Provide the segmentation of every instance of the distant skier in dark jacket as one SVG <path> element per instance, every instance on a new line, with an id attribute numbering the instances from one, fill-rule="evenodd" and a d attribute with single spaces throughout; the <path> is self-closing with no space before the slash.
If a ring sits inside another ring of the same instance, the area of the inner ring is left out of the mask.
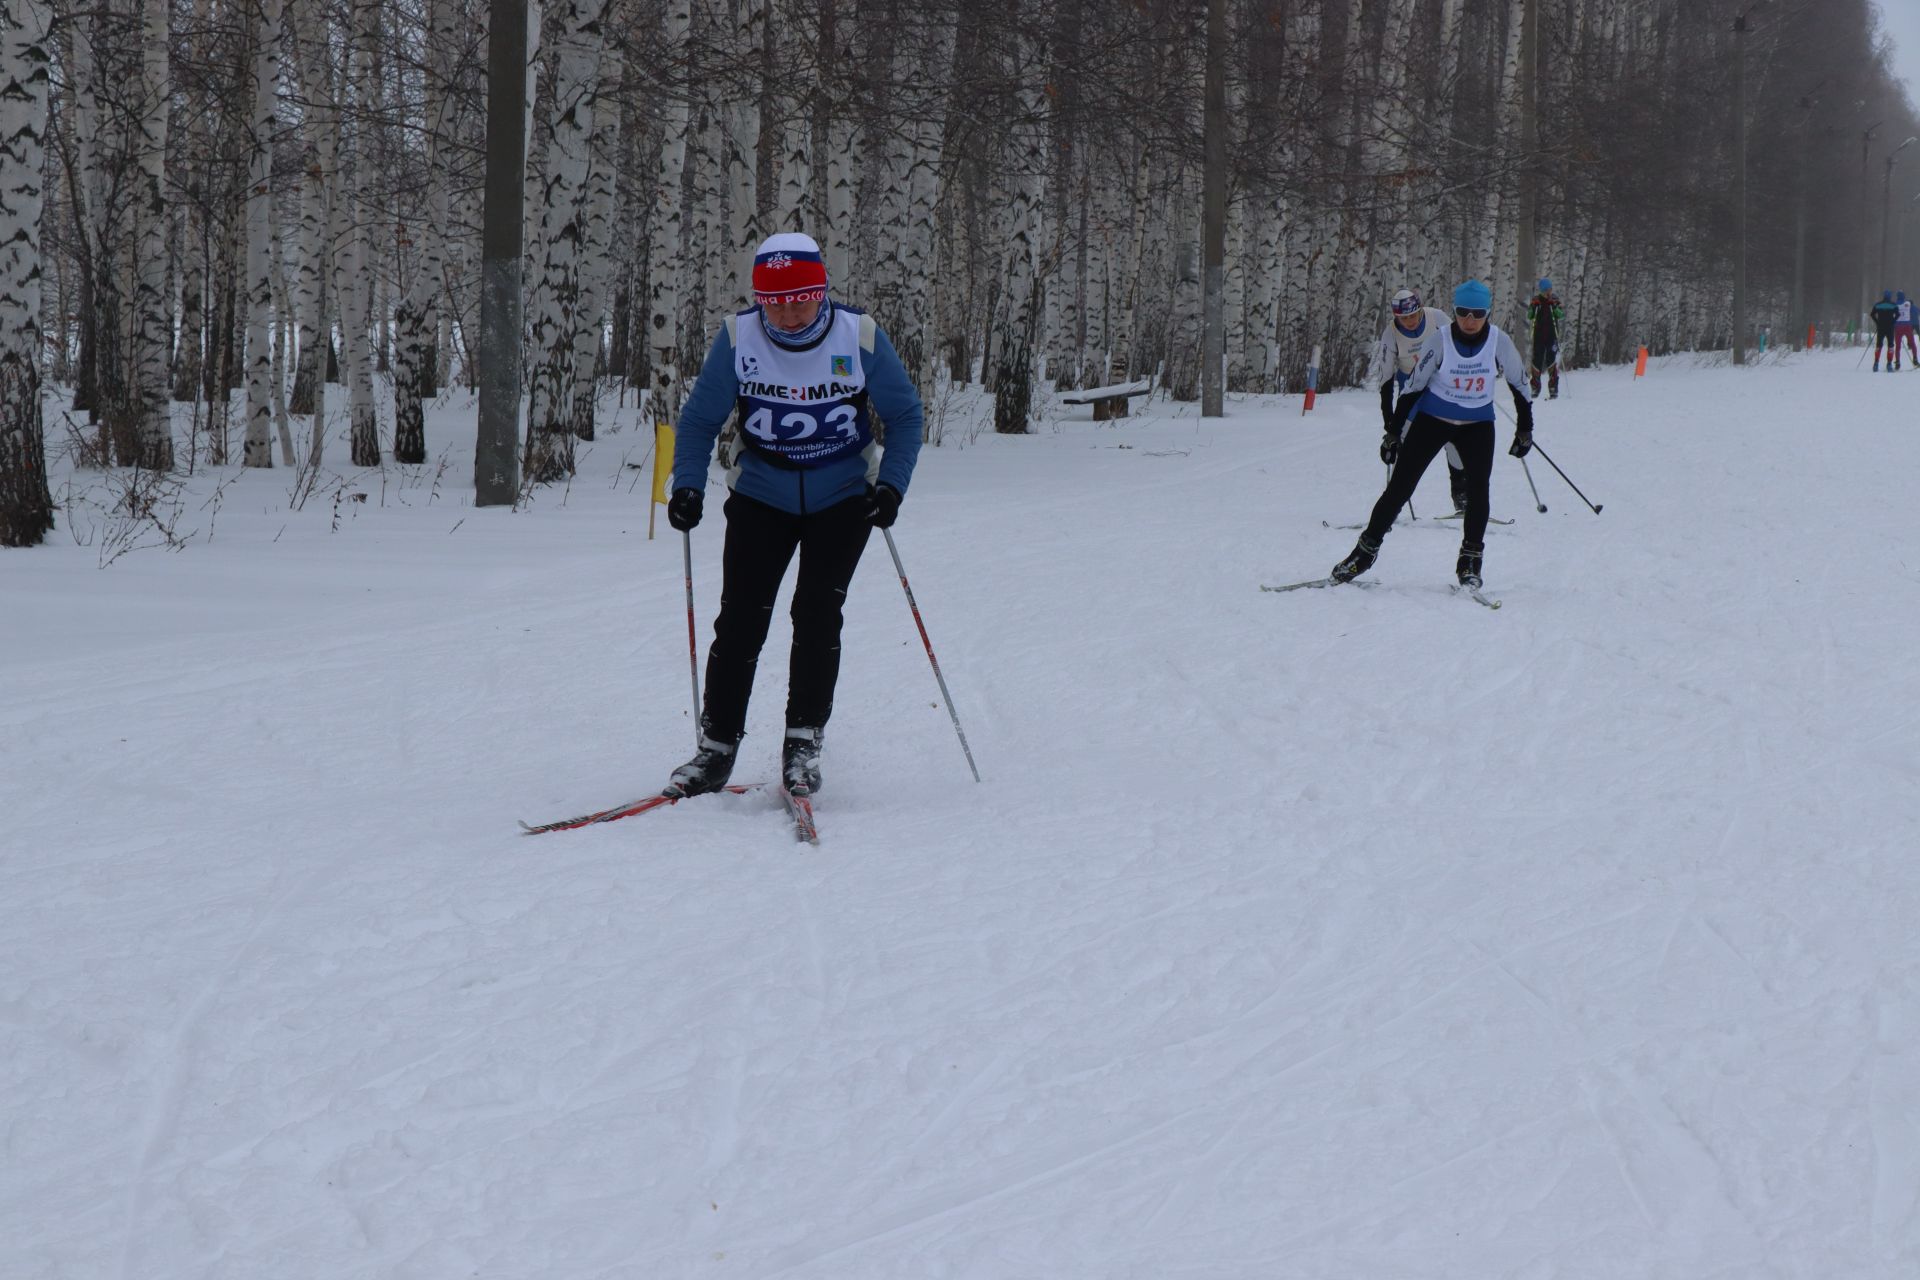
<path id="1" fill-rule="evenodd" d="M 1892 290 L 1885 290 L 1880 301 L 1874 304 L 1870 311 L 1870 317 L 1875 327 L 1875 337 L 1873 371 L 1881 370 L 1882 349 L 1886 352 L 1888 371 L 1896 371 L 1899 367 L 1899 354 L 1895 339 L 1895 333 L 1899 312 L 1898 304 L 1893 300 Z"/>
<path id="2" fill-rule="evenodd" d="M 1394 468 L 1353 550 L 1328 575 L 1338 582 L 1349 582 L 1372 567 L 1383 540 L 1435 455 L 1450 443 L 1456 446 L 1467 472 L 1470 487 L 1456 574 L 1460 586 L 1478 590 L 1482 583 L 1483 538 L 1489 515 L 1489 482 L 1496 444 L 1494 398 L 1502 378 L 1511 388 L 1516 410 L 1516 430 L 1509 453 L 1522 458 L 1532 447 L 1532 404 L 1519 353 L 1509 336 L 1490 322 L 1491 291 L 1483 282 L 1468 279 L 1453 292 L 1455 322 L 1449 327 L 1431 326 L 1380 447 L 1380 457 Z"/>
<path id="3" fill-rule="evenodd" d="M 1539 291 L 1528 303 L 1531 358 L 1529 364 L 1529 383 L 1532 396 L 1539 397 L 1542 371 L 1547 373 L 1548 399 L 1557 398 L 1559 370 L 1559 336 L 1565 312 L 1549 277 L 1538 280 Z"/>
<path id="4" fill-rule="evenodd" d="M 783 781 L 794 794 L 810 795 L 820 787 L 819 757 L 839 672 L 843 601 L 872 528 L 890 528 L 909 485 L 921 442 L 923 413 L 916 390 L 886 334 L 864 312 L 832 301 L 819 245 L 801 233 L 770 236 L 757 250 L 751 274 L 756 306 L 728 318 L 716 336 L 677 424 L 669 523 L 683 532 L 700 523 L 709 465 L 721 426 L 737 411 L 742 449 L 729 477 L 721 601 L 707 666 L 698 753 L 672 774 L 672 790 L 688 795 L 717 790 L 731 776 L 761 649 L 768 633 L 778 589 L 797 550 L 799 562 L 792 603 L 793 628 L 783 749 Z M 883 454 L 872 427 L 876 415 L 887 430 Z"/>

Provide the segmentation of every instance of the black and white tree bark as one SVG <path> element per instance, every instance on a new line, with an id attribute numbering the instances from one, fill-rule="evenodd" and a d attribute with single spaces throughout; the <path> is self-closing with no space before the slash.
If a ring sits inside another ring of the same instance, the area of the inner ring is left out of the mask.
<path id="1" fill-rule="evenodd" d="M 553 51 L 552 115 L 543 186 L 540 199 L 542 264 L 532 324 L 531 349 L 535 362 L 529 393 L 525 472 L 530 483 L 550 483 L 573 474 L 573 374 L 582 251 L 587 241 L 588 203 L 586 199 L 607 0 L 564 0 L 551 11 L 550 41 Z"/>
<path id="2" fill-rule="evenodd" d="M 348 149 L 334 195 L 337 240 L 345 246 L 336 266 L 341 279 L 338 291 L 348 386 L 351 461 L 356 467 L 378 467 L 381 463 L 378 416 L 373 387 L 374 270 L 364 195 L 374 175 L 371 120 L 378 92 L 374 76 L 374 54 L 380 31 L 380 0 L 352 0 L 350 96 L 358 118 L 347 134 Z"/>
<path id="3" fill-rule="evenodd" d="M 37 546 L 54 524 L 46 471 L 40 373 L 43 179 L 48 112 L 51 9 L 43 0 L 4 0 L 4 20 L 0 24 L 0 547 Z"/>
<path id="4" fill-rule="evenodd" d="M 1038 280 L 1040 207 L 1046 164 L 1046 127 L 1043 84 L 1044 51 L 1038 39 L 1028 31 L 1014 31 L 1008 76 L 1014 101 L 1015 121 L 1008 133 L 1009 202 L 1004 265 L 1005 292 L 1004 309 L 995 342 L 997 365 L 994 386 L 994 428 L 1002 434 L 1024 434 L 1029 430 L 1034 384 L 1034 344 L 1039 316 Z"/>
<path id="5" fill-rule="evenodd" d="M 448 174 L 442 156 L 451 105 L 447 69 L 454 38 L 455 0 L 429 0 L 423 79 L 423 177 L 427 185 L 423 216 L 411 226 L 418 252 L 411 281 L 395 318 L 394 402 L 395 406 L 394 459 L 401 464 L 425 462 L 424 403 L 437 393 L 439 370 L 440 298 L 444 288 L 449 209 Z"/>
<path id="6" fill-rule="evenodd" d="M 281 42 L 281 0 L 254 0 L 253 96 L 249 124 L 246 275 L 248 317 L 246 351 L 246 420 L 242 460 L 247 467 L 267 468 L 273 466 L 272 439 L 275 375 L 273 310 L 274 306 L 272 153 L 277 120 L 277 98 Z"/>
<path id="7" fill-rule="evenodd" d="M 666 85 L 660 99 L 660 139 L 650 232 L 646 340 L 649 350 L 649 418 L 655 422 L 674 422 L 679 411 L 682 308 L 682 290 L 686 261 L 683 232 L 683 178 L 690 113 L 684 82 Z M 658 36 L 661 64 L 684 71 L 688 64 L 692 0 L 667 0 Z"/>
<path id="8" fill-rule="evenodd" d="M 165 177 L 170 96 L 169 6 L 166 0 L 141 0 L 141 55 L 138 96 L 131 119 L 135 185 L 133 205 L 133 281 L 131 341 L 127 356 L 127 416 L 135 432 L 137 464 L 149 470 L 170 471 L 175 463 L 168 371 L 173 321 L 168 284 L 168 206 Z"/>

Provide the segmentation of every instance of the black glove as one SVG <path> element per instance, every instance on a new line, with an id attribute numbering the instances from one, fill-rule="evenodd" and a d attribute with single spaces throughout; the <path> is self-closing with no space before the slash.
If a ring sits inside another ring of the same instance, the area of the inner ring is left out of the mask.
<path id="1" fill-rule="evenodd" d="M 1384 463 L 1390 466 L 1395 463 L 1400 445 L 1399 436 L 1389 428 L 1384 434 L 1379 449 L 1379 455 Z"/>
<path id="2" fill-rule="evenodd" d="M 1514 437 L 1508 452 L 1516 458 L 1524 458 L 1533 447 L 1533 424 L 1530 406 L 1523 401 L 1519 407 Z"/>
<path id="3" fill-rule="evenodd" d="M 671 527 L 679 531 L 689 531 L 699 524 L 703 513 L 704 494 L 700 489 L 682 488 L 674 491 L 668 505 L 668 520 Z"/>
<path id="4" fill-rule="evenodd" d="M 901 494 L 890 485 L 882 484 L 867 488 L 867 519 L 874 528 L 887 529 L 894 524 L 902 498 Z"/>

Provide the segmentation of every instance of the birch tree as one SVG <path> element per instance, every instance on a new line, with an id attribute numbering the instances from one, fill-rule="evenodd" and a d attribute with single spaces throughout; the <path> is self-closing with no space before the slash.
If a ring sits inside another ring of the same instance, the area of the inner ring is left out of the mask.
<path id="1" fill-rule="evenodd" d="M 127 386 L 129 415 L 136 433 L 137 463 L 148 470 L 167 471 L 175 465 L 168 377 L 172 322 L 167 285 L 167 205 L 165 179 L 170 91 L 169 5 L 166 0 L 141 0 L 142 25 L 139 95 L 133 120 L 133 152 L 137 173 L 133 208 L 134 286 Z"/>
<path id="2" fill-rule="evenodd" d="M 530 388 L 525 473 L 530 482 L 547 483 L 569 476 L 573 469 L 573 368 L 581 251 L 587 240 L 586 192 L 600 63 L 604 46 L 603 20 L 608 0 L 565 0 L 553 10 L 552 116 L 544 183 L 541 195 L 543 256 L 539 290 L 532 328 L 532 348 L 537 360 Z"/>
<path id="3" fill-rule="evenodd" d="M 590 151 L 590 175 L 584 210 L 585 232 L 579 269 L 573 334 L 571 402 L 568 418 L 575 438 L 588 442 L 596 439 L 597 375 L 612 270 L 609 256 L 618 183 L 616 170 L 619 118 L 610 93 L 602 93 L 602 104 L 596 108 Z"/>
<path id="4" fill-rule="evenodd" d="M 998 433 L 1024 434 L 1029 430 L 1033 390 L 1033 347 L 1037 320 L 1038 222 L 1044 166 L 1045 130 L 1041 68 L 1044 64 L 1039 41 L 1027 33 L 1015 31 L 1010 74 L 1019 119 L 1009 134 L 1009 165 L 1012 183 L 1005 265 L 1005 312 L 996 341 L 998 361 L 994 392 L 994 426 Z"/>
<path id="5" fill-rule="evenodd" d="M 50 6 L 40 0 L 4 0 L 4 22 L 0 26 L 0 546 L 25 547 L 39 544 L 53 527 L 52 503 L 46 475 L 40 378 L 43 174 L 49 94 Z"/>
<path id="6" fill-rule="evenodd" d="M 424 401 L 436 393 L 439 373 L 440 298 L 444 287 L 449 208 L 448 175 L 441 155 L 452 101 L 446 75 L 454 37 L 455 0 L 427 0 L 428 21 L 423 76 L 423 173 L 427 185 L 423 215 L 418 222 L 416 236 L 420 249 L 410 285 L 396 315 L 396 345 L 394 379 L 395 427 L 394 458 L 399 463 L 425 462 Z"/>
<path id="7" fill-rule="evenodd" d="M 247 354 L 247 403 L 243 458 L 246 467 L 272 467 L 272 423 L 275 382 L 273 343 L 274 276 L 272 268 L 273 231 L 272 220 L 272 151 L 277 119 L 277 94 L 281 40 L 281 0 L 255 0 L 252 114 L 249 129 L 246 274 L 248 299 Z"/>
<path id="8" fill-rule="evenodd" d="M 650 377 L 648 410 L 654 423 L 675 421 L 679 407 L 682 308 L 681 287 L 686 261 L 682 235 L 684 162 L 690 107 L 682 86 L 669 84 L 662 96 L 660 139 L 649 252 L 647 339 Z M 661 63 L 668 68 L 686 68 L 688 60 L 692 0 L 667 0 L 660 33 Z"/>
<path id="9" fill-rule="evenodd" d="M 336 174 L 334 198 L 335 239 L 344 249 L 337 261 L 344 370 L 348 385 L 350 458 L 354 466 L 372 468 L 381 465 L 377 410 L 373 390 L 373 266 L 364 207 L 365 187 L 372 176 L 371 105 L 375 102 L 374 51 L 380 32 L 380 0 L 353 0 L 351 10 L 349 97 L 358 117 L 346 134 L 347 146 L 342 166 Z"/>
<path id="10" fill-rule="evenodd" d="M 292 0 L 296 56 L 303 107 L 303 131 L 311 160 L 302 179 L 299 284 L 300 355 L 289 406 L 290 413 L 312 415 L 310 462 L 317 466 L 324 452 L 324 400 L 333 340 L 327 313 L 334 307 L 333 268 L 338 227 L 334 207 L 339 168 L 339 117 L 324 0 Z"/>

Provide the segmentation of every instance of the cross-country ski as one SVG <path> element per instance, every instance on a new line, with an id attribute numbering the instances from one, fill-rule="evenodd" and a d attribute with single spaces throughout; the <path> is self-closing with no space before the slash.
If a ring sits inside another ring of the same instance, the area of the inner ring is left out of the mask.
<path id="1" fill-rule="evenodd" d="M 687 797 L 677 790 L 670 789 L 620 805 L 575 817 L 536 824 L 520 821 L 524 834 L 541 834 L 610 822 L 648 812 L 654 809 L 674 804 Z M 730 784 L 720 789 L 731 794 L 743 794 L 760 789 L 764 784 Z"/>

